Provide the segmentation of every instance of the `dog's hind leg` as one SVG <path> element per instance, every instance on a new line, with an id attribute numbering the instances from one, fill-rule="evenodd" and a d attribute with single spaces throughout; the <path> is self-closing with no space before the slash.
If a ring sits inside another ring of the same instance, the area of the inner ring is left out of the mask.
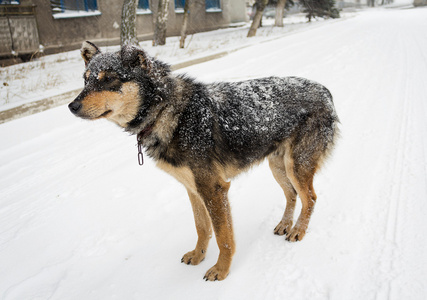
<path id="1" fill-rule="evenodd" d="M 286 174 L 286 169 L 284 159 L 284 155 L 278 153 L 274 153 L 268 157 L 269 165 L 274 177 L 283 190 L 287 201 L 285 211 L 281 220 L 274 230 L 274 234 L 281 235 L 288 234 L 291 230 L 293 223 L 293 219 L 296 201 L 297 193 L 295 190 Z"/>
<path id="2" fill-rule="evenodd" d="M 218 176 L 208 175 L 204 169 L 203 172 L 205 174 L 196 179 L 197 189 L 203 200 L 210 215 L 216 238 L 218 246 L 220 251 L 217 263 L 207 271 L 204 278 L 211 281 L 218 280 L 222 280 L 226 278 L 229 272 L 233 255 L 235 251 L 235 247 L 230 206 L 228 200 L 228 191 L 231 184 Z"/>
<path id="3" fill-rule="evenodd" d="M 196 246 L 194 250 L 189 252 L 184 255 L 181 261 L 186 264 L 197 265 L 205 258 L 206 253 L 209 241 L 211 237 L 212 231 L 211 220 L 207 210 L 203 201 L 199 196 L 189 190 L 187 190 L 192 206 L 198 238 Z"/>
<path id="4" fill-rule="evenodd" d="M 296 162 L 292 157 L 290 153 L 285 153 L 285 164 L 287 176 L 301 199 L 302 207 L 300 215 L 295 225 L 287 235 L 286 239 L 289 241 L 295 241 L 302 240 L 305 235 L 315 203 L 317 197 L 314 191 L 313 184 L 313 179 L 316 169 L 312 167 L 310 168 L 305 167 L 304 164 Z"/>

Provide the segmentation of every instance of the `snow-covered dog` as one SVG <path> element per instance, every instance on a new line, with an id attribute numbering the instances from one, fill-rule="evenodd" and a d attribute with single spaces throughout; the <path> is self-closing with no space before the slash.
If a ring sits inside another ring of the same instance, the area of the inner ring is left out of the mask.
<path id="1" fill-rule="evenodd" d="M 173 176 L 186 187 L 193 209 L 198 237 L 195 249 L 185 254 L 182 259 L 183 263 L 197 265 L 204 259 L 213 227 L 220 252 L 217 263 L 208 270 L 204 278 L 208 280 L 222 280 L 227 277 L 235 249 L 232 221 L 228 199 L 229 180 L 267 158 L 274 177 L 285 192 L 287 203 L 283 217 L 274 230 L 274 234 L 285 235 L 288 241 L 298 241 L 304 237 L 316 199 L 313 183 L 314 175 L 332 149 L 337 135 L 337 117 L 330 92 L 324 86 L 306 79 L 293 77 L 281 78 L 273 77 L 230 83 L 219 83 L 205 84 L 183 75 L 172 74 L 168 65 L 150 57 L 139 47 L 127 46 L 115 53 L 103 53 L 92 43 L 84 42 L 81 51 L 86 67 L 84 74 L 85 86 L 82 92 L 69 106 L 72 113 L 82 118 L 93 119 L 105 118 L 116 123 L 126 131 L 137 136 L 139 144 L 158 166 Z M 293 218 L 297 194 L 302 202 L 302 211 L 294 227 Z"/>

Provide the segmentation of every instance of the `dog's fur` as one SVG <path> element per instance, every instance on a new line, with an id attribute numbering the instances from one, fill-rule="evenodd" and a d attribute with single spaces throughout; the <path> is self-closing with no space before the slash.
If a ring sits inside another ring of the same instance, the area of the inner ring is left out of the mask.
<path id="1" fill-rule="evenodd" d="M 267 158 L 274 177 L 285 193 L 287 204 L 283 217 L 274 230 L 274 234 L 285 235 L 288 241 L 298 241 L 304 237 L 317 197 L 313 188 L 313 177 L 333 147 L 337 132 L 338 119 L 330 93 L 324 86 L 306 79 L 293 77 L 283 78 L 271 77 L 232 83 L 203 84 L 183 75 L 172 74 L 168 65 L 150 57 L 140 47 L 126 46 L 116 53 L 103 53 L 92 43 L 84 42 L 81 52 L 87 68 L 84 73 L 85 86 L 82 92 L 68 107 L 77 116 L 87 119 L 105 118 L 116 123 L 126 131 L 140 136 L 140 142 L 148 155 L 156 161 L 158 166 L 186 186 L 193 209 L 198 237 L 195 249 L 184 255 L 181 261 L 187 264 L 197 265 L 204 259 L 213 228 L 220 251 L 218 261 L 205 275 L 205 280 L 223 280 L 228 275 L 235 247 L 230 209 L 227 195 L 230 185 L 228 180 Z M 297 194 L 302 202 L 302 210 L 296 224 L 292 226 Z"/>

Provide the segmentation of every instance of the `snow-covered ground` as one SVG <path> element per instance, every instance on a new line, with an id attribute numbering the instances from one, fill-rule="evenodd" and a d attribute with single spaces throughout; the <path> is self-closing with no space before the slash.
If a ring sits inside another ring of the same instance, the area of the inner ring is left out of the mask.
<path id="1" fill-rule="evenodd" d="M 202 280 L 205 271 L 215 263 L 218 253 L 216 242 L 212 240 L 205 261 L 198 266 L 187 266 L 180 262 L 182 255 L 195 246 L 196 236 L 191 208 L 184 188 L 168 175 L 155 168 L 149 158 L 143 167 L 138 166 L 134 136 L 129 136 L 107 121 L 89 122 L 73 117 L 64 106 L 0 125 L 0 299 L 300 299 L 427 299 L 427 293 L 427 154 L 427 38 L 427 9 L 377 9 L 361 12 L 352 18 L 315 27 L 237 51 L 222 58 L 181 70 L 204 81 L 235 80 L 274 75 L 296 75 L 319 81 L 331 90 L 341 122 L 342 137 L 334 154 L 315 180 L 318 201 L 307 234 L 302 242 L 290 243 L 272 232 L 282 215 L 285 202 L 282 192 L 265 163 L 234 180 L 230 190 L 237 250 L 229 277 L 223 282 L 206 282 Z"/>

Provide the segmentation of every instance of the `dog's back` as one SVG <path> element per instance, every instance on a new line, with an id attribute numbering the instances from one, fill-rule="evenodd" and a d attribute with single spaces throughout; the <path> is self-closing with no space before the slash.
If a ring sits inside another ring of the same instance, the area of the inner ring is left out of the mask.
<path id="1" fill-rule="evenodd" d="M 243 169 L 263 159 L 273 152 L 281 148 L 285 142 L 310 143 L 312 147 L 316 144 L 317 151 L 323 152 L 333 141 L 336 131 L 337 117 L 330 92 L 323 86 L 317 83 L 306 79 L 294 77 L 281 78 L 275 77 L 264 78 L 230 83 L 224 82 L 211 84 L 206 86 L 207 91 L 195 89 L 195 93 L 200 93 L 198 99 L 192 101 L 183 115 L 180 136 L 184 139 L 191 137 L 197 140 L 185 140 L 183 144 L 195 150 L 195 154 L 200 155 L 207 151 L 212 153 L 204 155 L 211 158 L 215 156 L 223 164 L 235 163 L 238 168 Z M 194 116 L 198 115 L 196 124 Z M 198 89 L 204 89 L 203 85 Z"/>

